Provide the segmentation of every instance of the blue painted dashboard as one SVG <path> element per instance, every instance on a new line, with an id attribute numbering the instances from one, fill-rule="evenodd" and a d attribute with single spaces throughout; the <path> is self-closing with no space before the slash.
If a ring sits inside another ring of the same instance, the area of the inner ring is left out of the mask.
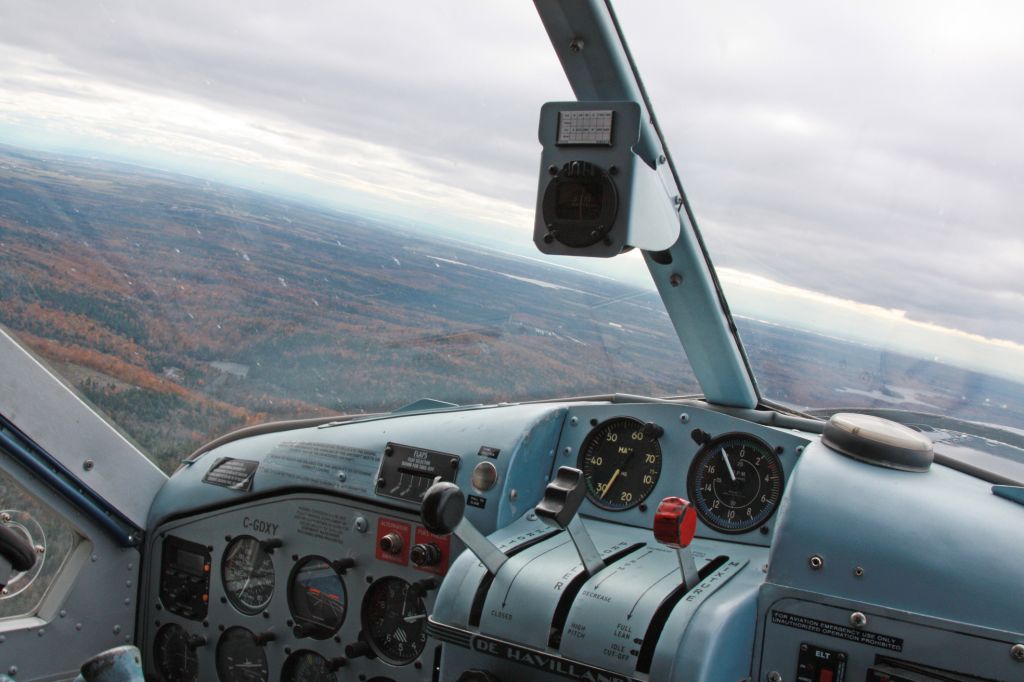
<path id="1" fill-rule="evenodd" d="M 755 680 L 825 682 L 848 680 L 1023 680 L 1024 636 L 1024 507 L 992 494 L 990 484 L 937 464 L 921 475 L 884 469 L 843 457 L 822 444 L 815 434 L 756 423 L 696 404 L 592 401 L 441 409 L 261 435 L 234 441 L 204 454 L 174 475 L 156 498 L 150 515 L 140 637 L 152 675 L 160 668 L 152 642 L 169 622 L 211 643 L 194 652 L 200 679 L 218 679 L 216 641 L 232 628 L 275 633 L 263 649 L 267 679 L 281 679 L 290 658 L 306 650 L 340 666 L 325 679 L 396 680 Z M 749 433 L 779 454 L 785 487 L 778 509 L 763 525 L 741 534 L 725 534 L 700 522 L 692 549 L 702 578 L 695 588 L 682 586 L 675 551 L 656 542 L 651 529 L 654 506 L 665 496 L 687 496 L 686 477 L 701 446 L 694 434 Z M 584 501 L 579 513 L 607 567 L 588 576 L 567 533 L 544 525 L 532 512 L 557 467 L 577 465 L 581 446 L 595 424 L 623 416 L 661 426 L 662 470 L 646 504 L 615 512 Z M 394 530 L 408 545 L 429 536 L 419 517 L 419 504 L 380 494 L 381 467 L 390 443 L 447 454 L 459 460 L 452 479 L 470 499 L 465 518 L 511 557 L 494 576 L 453 537 L 440 566 L 418 566 L 405 554 L 381 553 L 383 533 Z M 288 594 L 296 563 L 310 554 L 348 561 L 340 575 L 348 610 L 333 636 L 315 640 L 296 630 Z M 372 586 L 388 576 L 423 585 L 425 642 L 413 658 L 399 660 L 381 643 L 363 646 L 373 635 Z M 241 534 L 273 542 L 273 594 L 261 610 L 245 614 L 226 598 L 221 562 L 230 541 Z M 209 560 L 203 617 L 167 605 L 168 538 L 205 549 Z M 475 488 L 473 472 L 481 462 L 493 463 L 497 481 L 490 489 Z"/>

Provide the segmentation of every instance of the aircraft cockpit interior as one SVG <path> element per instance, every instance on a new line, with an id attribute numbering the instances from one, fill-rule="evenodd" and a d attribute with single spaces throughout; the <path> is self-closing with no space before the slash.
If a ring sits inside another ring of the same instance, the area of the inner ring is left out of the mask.
<path id="1" fill-rule="evenodd" d="M 488 326 L 476 320 L 443 337 L 395 323 L 362 280 L 335 281 L 321 263 L 367 260 L 369 271 L 423 269 L 402 282 L 425 317 L 447 271 L 485 279 L 496 275 L 462 257 L 429 255 L 414 237 L 375 236 L 395 250 L 361 256 L 329 238 L 270 279 L 282 297 L 321 278 L 303 316 L 333 304 L 329 290 L 351 286 L 356 293 L 337 304 L 379 315 L 364 324 L 308 332 L 310 345 L 345 349 L 332 360 L 402 403 L 383 411 L 314 412 L 301 418 L 238 421 L 192 452 L 175 450 L 167 473 L 94 407 L 122 414 L 152 412 L 161 428 L 224 411 L 230 391 L 265 374 L 270 357 L 282 357 L 282 375 L 303 362 L 287 324 L 251 322 L 268 339 L 250 365 L 225 351 L 245 341 L 226 332 L 213 368 L 154 358 L 166 394 L 152 405 L 128 386 L 127 361 L 99 371 L 81 338 L 66 355 L 47 354 L 44 307 L 0 322 L 0 664 L 3 682 L 518 682 L 1010 682 L 1024 677 L 1024 431 L 978 417 L 886 409 L 809 409 L 766 397 L 755 378 L 772 371 L 745 346 L 648 92 L 611 3 L 602 0 L 535 0 L 537 13 L 573 95 L 536 104 L 536 187 L 531 254 L 578 269 L 591 262 L 630 261 L 649 272 L 648 298 L 669 331 L 627 358 L 685 350 L 696 391 L 656 396 L 619 390 L 557 394 L 567 371 L 560 348 L 593 345 L 570 325 L 546 327 L 531 309 L 502 316 L 501 330 L 530 338 L 531 370 L 554 386 L 545 398 L 452 402 L 402 377 L 443 355 L 436 381 L 456 383 L 461 355 L 487 354 Z M 2 146 L 0 160 L 14 168 L 0 186 L 0 259 L 7 241 L 24 264 L 16 193 L 32 172 L 71 185 L 56 157 L 34 161 Z M 217 230 L 198 202 L 216 192 L 195 179 L 167 203 L 183 216 L 152 265 L 154 278 L 180 253 Z M 222 265 L 173 279 L 174 287 L 227 288 L 233 269 L 259 259 L 254 238 L 217 253 Z M 82 338 L 115 339 L 95 319 L 130 326 L 120 309 L 79 293 L 74 304 Z M 259 220 L 262 239 L 288 228 L 311 240 L 317 225 L 295 212 L 282 229 L 267 206 L 234 220 Z M 153 337 L 177 335 L 158 300 L 141 297 L 167 325 L 133 331 L 126 352 L 146 352 Z M 93 197 L 125 181 L 97 161 L 78 161 Z M 537 296 L 585 295 L 511 270 L 503 278 Z M 592 336 L 613 353 L 624 324 L 640 340 L 645 324 L 621 317 Z M 361 355 L 377 344 L 402 361 L 386 371 L 359 370 Z M 141 199 L 104 211 L 112 224 L 149 211 Z M 497 370 L 518 357 L 503 345 L 483 362 Z M 183 408 L 190 381 L 203 386 L 203 401 Z M 18 278 L 0 279 L 0 296 L 15 297 Z M 832 360 L 823 353 L 805 371 L 822 373 Z M 146 182 L 179 191 L 155 171 Z M 490 295 L 470 285 L 466 300 Z"/>

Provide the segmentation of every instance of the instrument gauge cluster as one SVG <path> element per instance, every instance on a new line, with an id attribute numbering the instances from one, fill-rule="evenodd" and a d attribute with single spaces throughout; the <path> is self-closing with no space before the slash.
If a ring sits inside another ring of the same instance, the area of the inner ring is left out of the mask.
<path id="1" fill-rule="evenodd" d="M 580 469 L 591 510 L 584 513 L 636 526 L 651 527 L 654 508 L 666 497 L 686 497 L 695 507 L 705 536 L 724 540 L 746 534 L 742 542 L 765 545 L 770 544 L 770 522 L 782 500 L 787 476 L 807 441 L 794 433 L 755 424 L 724 414 L 703 410 L 681 414 L 678 406 L 666 404 L 589 405 L 572 410 L 560 447 L 563 452 L 576 452 L 575 466 Z"/>
<path id="2" fill-rule="evenodd" d="M 352 679 L 404 682 L 429 680 L 435 664 L 437 642 L 432 645 L 425 629 L 437 586 L 449 567 L 449 555 L 459 552 L 450 539 L 427 533 L 418 516 L 314 493 L 295 493 L 219 509 L 172 521 L 156 530 L 157 562 L 150 572 L 152 588 L 144 629 L 147 679 L 163 682 L 335 682 Z M 433 556 L 434 561 L 415 561 L 420 556 Z"/>

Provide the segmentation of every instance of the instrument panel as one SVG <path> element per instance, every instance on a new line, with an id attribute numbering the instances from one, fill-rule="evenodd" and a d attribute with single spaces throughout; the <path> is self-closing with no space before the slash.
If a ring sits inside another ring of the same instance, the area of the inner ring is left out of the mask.
<path id="1" fill-rule="evenodd" d="M 653 510 L 663 498 L 674 496 L 683 497 L 692 502 L 699 516 L 698 536 L 766 546 L 770 543 L 773 517 L 782 500 L 786 481 L 808 441 L 796 433 L 740 421 L 723 414 L 699 410 L 687 411 L 680 405 L 642 404 L 622 405 L 607 404 L 572 406 L 561 439 L 556 466 L 574 466 L 582 470 L 587 492 L 582 514 L 648 528 L 653 523 Z"/>
<path id="2" fill-rule="evenodd" d="M 425 626 L 441 576 L 447 569 L 448 551 L 435 553 L 445 562 L 420 567 L 409 558 L 410 546 L 451 539 L 431 536 L 412 515 L 321 495 L 297 494 L 249 503 L 168 523 L 157 529 L 155 561 L 150 566 L 150 597 L 142 637 L 153 645 L 145 670 L 160 682 L 270 682 L 331 682 L 343 679 L 430 679 L 438 646 L 427 637 Z M 389 553 L 381 548 L 390 542 L 403 544 L 402 552 Z M 384 550 L 387 562 L 376 556 Z"/>

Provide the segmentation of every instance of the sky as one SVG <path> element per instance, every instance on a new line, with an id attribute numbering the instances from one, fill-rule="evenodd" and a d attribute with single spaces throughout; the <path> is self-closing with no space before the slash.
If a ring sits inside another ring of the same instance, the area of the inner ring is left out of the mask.
<path id="1" fill-rule="evenodd" d="M 793 2 L 630 0 L 617 8 L 699 223 L 736 313 L 991 371 L 1024 375 L 1024 203 L 1017 200 L 1024 162 L 1019 122 L 1024 106 L 1024 44 L 1019 35 L 1024 9 L 1020 2 Z M 524 251 L 530 246 L 540 149 L 535 132 L 543 102 L 572 97 L 532 3 L 525 0 L 367 3 L 252 0 L 245 2 L 110 0 L 102 2 L 0 0 L 0 142 L 112 157 L 434 226 Z M 635 280 L 647 276 L 635 253 L 614 262 L 584 265 Z"/>

